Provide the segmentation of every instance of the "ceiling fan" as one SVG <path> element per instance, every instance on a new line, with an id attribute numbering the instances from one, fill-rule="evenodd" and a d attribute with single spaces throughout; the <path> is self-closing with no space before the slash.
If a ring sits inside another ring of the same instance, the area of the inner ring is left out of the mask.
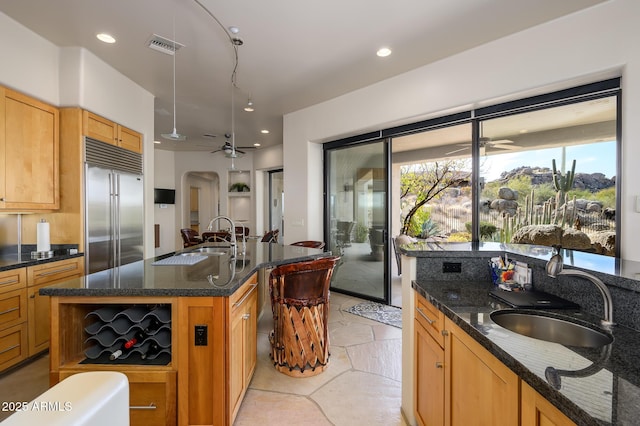
<path id="1" fill-rule="evenodd" d="M 515 150 L 519 148 L 514 145 L 513 146 L 514 142 L 506 139 L 493 141 L 488 137 L 480 137 L 479 139 L 480 155 L 485 155 L 487 148 L 492 149 L 511 150 Z M 444 155 L 449 155 L 463 151 L 471 149 L 471 143 L 466 143 L 464 144 L 459 144 L 457 145 L 465 147 L 448 152 Z"/>
<path id="2" fill-rule="evenodd" d="M 233 146 L 230 141 L 231 135 L 229 134 L 225 134 L 225 140 L 224 144 L 217 149 L 210 153 L 224 152 L 225 156 L 230 157 L 238 157 L 238 154 L 245 154 L 244 150 L 253 149 L 257 148 L 254 146 Z"/>

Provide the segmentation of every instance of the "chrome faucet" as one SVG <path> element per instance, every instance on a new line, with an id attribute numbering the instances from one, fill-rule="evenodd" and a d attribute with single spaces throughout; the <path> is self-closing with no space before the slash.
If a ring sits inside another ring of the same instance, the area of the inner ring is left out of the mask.
<path id="1" fill-rule="evenodd" d="M 230 226 L 231 238 L 230 244 L 232 251 L 232 258 L 235 258 L 237 255 L 237 247 L 235 231 L 235 225 L 232 219 L 227 216 L 221 215 L 212 218 L 207 228 L 208 231 L 213 231 L 213 223 L 219 219 L 223 219 L 229 222 Z"/>
<path id="2" fill-rule="evenodd" d="M 240 226 L 242 227 L 242 247 L 241 254 L 246 254 L 246 228 L 244 224 L 245 223 L 240 222 L 239 225 Z"/>
<path id="3" fill-rule="evenodd" d="M 586 272 L 579 270 L 563 270 L 563 260 L 560 254 L 560 246 L 553 246 L 557 251 L 546 264 L 546 270 L 548 277 L 555 278 L 559 275 L 576 276 L 584 278 L 595 284 L 603 298 L 604 306 L 604 319 L 600 321 L 604 327 L 609 328 L 614 325 L 613 318 L 613 306 L 611 294 L 607 286 L 598 278 Z"/>

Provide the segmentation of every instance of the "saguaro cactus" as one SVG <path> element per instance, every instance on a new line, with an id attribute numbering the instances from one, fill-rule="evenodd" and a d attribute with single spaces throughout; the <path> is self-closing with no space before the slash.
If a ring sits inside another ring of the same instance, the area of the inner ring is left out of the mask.
<path id="1" fill-rule="evenodd" d="M 562 172 L 558 171 L 556 167 L 556 163 L 555 159 L 552 160 L 553 178 L 553 183 L 555 188 L 560 194 L 560 200 L 564 200 L 567 192 L 572 188 L 574 183 L 575 173 L 576 160 L 574 159 L 572 163 L 571 171 L 567 171 L 563 177 Z"/>

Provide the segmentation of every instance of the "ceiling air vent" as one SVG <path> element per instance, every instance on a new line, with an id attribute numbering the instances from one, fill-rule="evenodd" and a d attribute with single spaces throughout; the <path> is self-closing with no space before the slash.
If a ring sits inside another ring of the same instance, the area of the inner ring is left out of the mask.
<path id="1" fill-rule="evenodd" d="M 169 55 L 172 55 L 184 45 L 174 41 L 170 39 L 165 38 L 154 33 L 147 41 L 147 46 L 152 49 Z"/>

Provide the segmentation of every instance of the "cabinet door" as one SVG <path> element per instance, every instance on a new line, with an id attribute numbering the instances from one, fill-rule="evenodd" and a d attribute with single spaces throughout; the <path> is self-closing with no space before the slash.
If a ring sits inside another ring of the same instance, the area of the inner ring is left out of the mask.
<path id="1" fill-rule="evenodd" d="M 0 143 L 3 154 L 3 174 L 4 184 L 0 189 L 0 209 L 53 210 L 59 208 L 59 113 L 57 109 L 49 105 L 5 88 L 2 99 L 4 114 L 0 119 L 3 123 L 0 127 Z"/>
<path id="2" fill-rule="evenodd" d="M 41 264 L 34 266 L 28 267 L 26 272 L 27 278 L 28 330 L 29 356 L 33 355 L 44 350 L 48 349 L 50 337 L 50 304 L 49 297 L 39 295 L 40 288 L 76 277 L 82 276 L 84 268 L 84 262 L 82 257 L 78 257 L 59 261 Z"/>
<path id="3" fill-rule="evenodd" d="M 96 140 L 98 140 L 113 145 L 117 145 L 118 139 L 118 133 L 117 124 L 100 116 L 87 111 L 83 111 L 83 131 L 84 135 Z"/>
<path id="4" fill-rule="evenodd" d="M 139 153 L 142 153 L 143 148 L 142 141 L 142 135 L 139 133 L 127 128 L 123 126 L 118 126 L 118 146 L 125 149 Z"/>
<path id="5" fill-rule="evenodd" d="M 231 419 L 235 418 L 256 366 L 257 315 L 257 283 L 252 281 L 240 299 L 232 303 L 231 309 L 230 328 L 229 368 L 229 395 Z"/>
<path id="6" fill-rule="evenodd" d="M 414 357 L 415 373 L 414 393 L 415 417 L 419 425 L 428 426 L 440 426 L 444 424 L 444 390 L 444 380 L 445 376 L 444 363 L 444 350 L 432 337 L 417 318 L 414 322 L 414 329 L 415 353 Z"/>
<path id="7" fill-rule="evenodd" d="M 521 382 L 521 426 L 575 426 L 575 423 L 572 421 L 525 382 Z"/>
<path id="8" fill-rule="evenodd" d="M 519 379 L 516 375 L 472 338 L 447 318 L 445 322 L 445 328 L 448 332 L 445 341 L 445 360 L 447 376 L 445 380 L 445 424 L 465 426 L 472 425 L 502 425 L 509 426 L 518 424 L 519 390 Z"/>
<path id="9" fill-rule="evenodd" d="M 29 357 L 47 349 L 48 349 L 50 337 L 50 305 L 48 296 L 42 296 L 38 294 L 39 289 L 50 284 L 42 284 L 42 285 L 30 287 L 27 290 L 28 318 L 28 335 Z"/>

